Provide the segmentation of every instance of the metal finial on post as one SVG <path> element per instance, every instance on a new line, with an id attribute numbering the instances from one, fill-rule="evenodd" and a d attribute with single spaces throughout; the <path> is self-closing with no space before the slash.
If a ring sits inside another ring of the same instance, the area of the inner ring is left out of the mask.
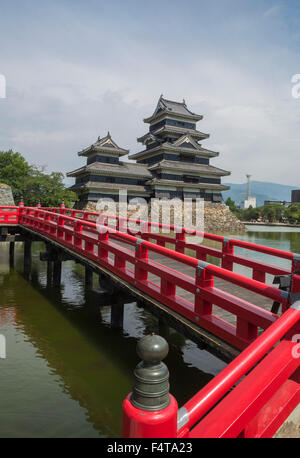
<path id="1" fill-rule="evenodd" d="M 137 366 L 134 372 L 134 381 L 133 392 L 126 397 L 123 404 L 122 436 L 126 438 L 175 438 L 177 435 L 177 424 L 178 406 L 176 400 L 169 392 L 169 372 L 167 366 L 161 361 L 167 356 L 169 348 L 165 339 L 160 336 L 152 334 L 145 337 L 140 340 L 137 345 L 137 352 L 142 360 Z"/>
<path id="2" fill-rule="evenodd" d="M 22 195 L 20 198 L 19 207 L 24 207 L 24 200 Z"/>
<path id="3" fill-rule="evenodd" d="M 161 361 L 167 356 L 169 349 L 167 341 L 160 336 L 152 334 L 145 337 L 140 340 L 137 345 L 137 352 L 142 360 L 137 366 L 134 372 L 134 381 L 133 392 L 131 397 L 131 401 L 134 406 L 140 409 L 150 411 L 161 410 L 167 407 L 170 403 L 169 386 L 169 372 L 167 366 Z"/>
<path id="4" fill-rule="evenodd" d="M 135 369 L 134 374 L 134 384 L 131 399 L 132 404 L 139 409 L 146 410 L 160 410 L 164 409 L 170 404 L 169 383 L 169 372 L 167 367 L 162 361 L 167 355 L 169 351 L 169 347 L 168 343 L 163 337 L 153 334 L 142 338 L 137 345 L 137 353 L 142 360 Z"/>
<path id="5" fill-rule="evenodd" d="M 65 208 L 65 203 L 63 199 L 60 205 L 60 208 Z"/>
<path id="6" fill-rule="evenodd" d="M 41 204 L 40 200 L 38 200 L 37 207 L 37 208 L 41 208 Z"/>

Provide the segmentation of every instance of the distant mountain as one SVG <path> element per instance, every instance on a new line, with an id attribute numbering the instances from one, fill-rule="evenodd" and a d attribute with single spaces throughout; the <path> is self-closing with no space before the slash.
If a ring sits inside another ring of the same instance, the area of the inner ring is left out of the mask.
<path id="1" fill-rule="evenodd" d="M 256 198 L 257 202 L 257 206 L 263 205 L 265 200 L 291 201 L 291 190 L 295 189 L 299 189 L 294 186 L 284 185 L 275 183 L 255 181 L 251 181 L 251 196 Z M 234 200 L 237 205 L 239 205 L 246 199 L 247 195 L 247 184 L 246 182 L 242 184 L 227 183 L 223 183 L 231 187 L 229 191 L 222 192 L 223 197 L 225 202 L 228 197 Z"/>

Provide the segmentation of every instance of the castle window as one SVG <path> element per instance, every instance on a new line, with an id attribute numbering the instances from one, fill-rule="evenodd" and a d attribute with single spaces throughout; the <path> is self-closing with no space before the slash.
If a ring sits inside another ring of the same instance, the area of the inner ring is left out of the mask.
<path id="1" fill-rule="evenodd" d="M 188 155 L 180 154 L 180 160 L 184 162 L 194 162 L 195 158 L 194 156 L 190 155 Z"/>
<path id="2" fill-rule="evenodd" d="M 183 177 L 184 181 L 184 182 L 191 183 L 199 183 L 199 177 L 186 175 L 186 176 Z"/>

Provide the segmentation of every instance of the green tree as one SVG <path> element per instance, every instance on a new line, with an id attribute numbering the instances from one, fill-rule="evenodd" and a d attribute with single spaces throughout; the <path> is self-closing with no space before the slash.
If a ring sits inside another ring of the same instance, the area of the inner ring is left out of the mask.
<path id="1" fill-rule="evenodd" d="M 39 200 L 42 206 L 57 206 L 64 200 L 66 205 L 69 208 L 73 202 L 77 200 L 77 195 L 73 192 L 67 189 L 66 188 L 63 182 L 64 175 L 59 172 L 54 172 L 47 174 L 35 167 L 32 167 L 30 175 L 25 179 L 22 191 L 25 205 L 34 206 Z"/>
<path id="2" fill-rule="evenodd" d="M 286 212 L 286 216 L 288 220 L 291 224 L 300 223 L 300 203 L 292 203 L 288 208 Z"/>
<path id="3" fill-rule="evenodd" d="M 22 190 L 26 179 L 30 173 L 30 166 L 20 153 L 11 150 L 7 151 L 0 151 L 0 182 L 4 183 L 11 186 L 14 197 L 17 200 L 19 200 L 22 194 Z"/>
<path id="4" fill-rule="evenodd" d="M 66 188 L 63 182 L 64 175 L 59 172 L 53 172 L 49 174 L 45 173 L 44 170 L 33 165 L 29 165 L 23 156 L 19 153 L 10 150 L 5 152 L 0 152 L 0 181 L 11 186 L 15 202 L 18 203 L 23 196 L 25 205 L 34 206 L 39 200 L 43 206 L 58 206 L 63 199 L 68 207 L 73 202 L 77 200 L 77 195 Z"/>
<path id="5" fill-rule="evenodd" d="M 234 200 L 232 200 L 229 196 L 226 201 L 225 202 L 225 203 L 233 213 L 234 212 L 238 209 L 237 208 Z"/>
<path id="6" fill-rule="evenodd" d="M 243 210 L 243 218 L 245 221 L 256 220 L 258 219 L 260 215 L 259 208 L 253 208 L 250 204 L 249 208 Z"/>
<path id="7" fill-rule="evenodd" d="M 263 219 L 267 220 L 271 222 L 281 222 L 285 220 L 286 212 L 286 210 L 284 206 L 280 204 L 268 204 L 261 207 L 260 206 L 260 211 L 263 218 Z"/>

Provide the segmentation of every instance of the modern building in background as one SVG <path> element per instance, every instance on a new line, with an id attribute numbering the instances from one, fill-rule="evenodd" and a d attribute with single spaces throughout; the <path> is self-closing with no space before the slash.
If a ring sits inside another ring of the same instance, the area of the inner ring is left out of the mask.
<path id="1" fill-rule="evenodd" d="M 265 200 L 264 203 L 264 205 L 268 205 L 275 204 L 282 205 L 286 207 L 288 207 L 291 203 L 292 202 L 283 201 L 269 200 Z"/>
<path id="2" fill-rule="evenodd" d="M 142 151 L 128 157 L 135 162 L 121 161 L 120 157 L 127 155 L 129 151 L 119 147 L 114 141 L 109 134 L 103 138 L 99 138 L 95 143 L 77 154 L 87 158 L 87 165 L 68 173 L 67 176 L 76 178 L 75 185 L 70 188 L 78 193 L 81 207 L 90 202 L 97 202 L 100 198 L 109 197 L 117 201 L 119 189 L 126 189 L 129 199 L 135 197 L 143 197 L 149 200 L 151 197 L 168 198 L 195 198 L 200 197 L 212 202 L 222 202 L 221 192 L 230 188 L 221 184 L 221 178 L 231 172 L 210 165 L 210 159 L 217 157 L 219 153 L 203 148 L 199 142 L 208 138 L 209 135 L 198 130 L 195 124 L 204 117 L 190 111 L 185 102 L 176 102 L 165 99 L 161 95 L 154 112 L 151 116 L 144 119 L 145 123 L 149 124 L 149 131 L 137 140 L 145 146 Z"/>
<path id="3" fill-rule="evenodd" d="M 300 189 L 296 190 L 292 190 L 291 195 L 292 204 L 293 203 L 300 202 Z"/>
<path id="4" fill-rule="evenodd" d="M 248 209 L 251 205 L 252 208 L 256 208 L 256 199 L 255 197 L 251 197 L 251 183 L 250 181 L 251 175 L 248 174 L 246 175 L 247 179 L 247 198 L 244 202 L 244 209 Z"/>

